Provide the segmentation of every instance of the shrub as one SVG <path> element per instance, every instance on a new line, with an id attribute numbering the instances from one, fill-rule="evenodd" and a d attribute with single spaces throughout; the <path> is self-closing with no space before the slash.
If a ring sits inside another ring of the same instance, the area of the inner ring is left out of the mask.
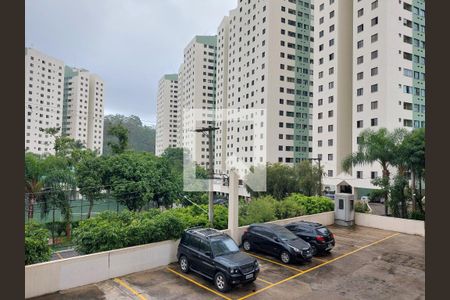
<path id="1" fill-rule="evenodd" d="M 356 202 L 355 205 L 355 212 L 363 213 L 367 213 L 369 211 L 369 207 L 368 207 L 367 203 L 360 202 Z"/>
<path id="2" fill-rule="evenodd" d="M 54 222 L 51 222 L 45 223 L 45 227 L 51 234 L 53 230 L 53 232 L 56 237 L 60 237 L 66 234 L 65 233 L 66 226 L 65 222 L 57 221 Z"/>
<path id="3" fill-rule="evenodd" d="M 306 211 L 305 207 L 299 203 L 299 202 L 292 198 L 286 198 L 276 204 L 276 208 L 275 212 L 277 219 L 283 219 L 295 217 L 305 215 Z"/>
<path id="4" fill-rule="evenodd" d="M 275 199 L 271 196 L 266 196 L 254 199 L 247 204 L 242 204 L 247 207 L 243 210 L 247 213 L 241 214 L 239 219 L 240 225 L 249 225 L 247 224 L 266 222 L 276 220 L 275 209 L 277 204 Z"/>
<path id="5" fill-rule="evenodd" d="M 320 213 L 334 210 L 334 203 L 331 199 L 327 197 L 317 196 L 313 196 L 309 197 L 301 194 L 294 193 L 289 196 L 284 200 L 294 201 L 303 206 L 307 215 Z"/>
<path id="6" fill-rule="evenodd" d="M 417 212 L 410 212 L 408 216 L 409 219 L 420 220 L 425 220 L 425 213 L 420 211 L 415 211 Z"/>
<path id="7" fill-rule="evenodd" d="M 38 224 L 33 222 L 25 224 L 25 265 L 48 261 L 51 256 L 51 250 L 48 244 L 49 231 Z"/>

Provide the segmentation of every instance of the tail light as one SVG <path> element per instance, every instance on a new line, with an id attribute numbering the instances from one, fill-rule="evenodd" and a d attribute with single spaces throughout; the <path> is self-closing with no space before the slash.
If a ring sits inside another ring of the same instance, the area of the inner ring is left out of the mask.
<path id="1" fill-rule="evenodd" d="M 316 240 L 319 242 L 323 242 L 321 243 L 325 242 L 325 238 L 322 236 L 316 236 Z"/>

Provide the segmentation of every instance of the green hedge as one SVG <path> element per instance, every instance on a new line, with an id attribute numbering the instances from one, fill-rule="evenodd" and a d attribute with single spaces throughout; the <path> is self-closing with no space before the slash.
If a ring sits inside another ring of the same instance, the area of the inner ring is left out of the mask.
<path id="1" fill-rule="evenodd" d="M 155 209 L 144 212 L 137 212 L 123 211 L 119 213 L 113 212 L 103 212 L 98 215 L 87 220 L 83 220 L 73 231 L 73 241 L 78 252 L 86 254 L 143 244 L 179 238 L 184 229 L 195 226 L 211 227 L 207 215 L 208 205 L 201 205 L 172 209 L 161 212 Z M 264 222 L 334 210 L 334 204 L 332 200 L 326 197 L 309 197 L 298 194 L 293 194 L 283 200 L 279 201 L 270 196 L 256 198 L 249 202 L 241 201 L 239 223 L 243 225 Z M 214 227 L 218 229 L 226 229 L 228 220 L 228 208 L 221 205 L 214 205 Z"/>
<path id="2" fill-rule="evenodd" d="M 48 246 L 49 231 L 38 224 L 33 222 L 25 224 L 25 265 L 48 261 L 51 256 L 51 250 L 49 244 Z"/>

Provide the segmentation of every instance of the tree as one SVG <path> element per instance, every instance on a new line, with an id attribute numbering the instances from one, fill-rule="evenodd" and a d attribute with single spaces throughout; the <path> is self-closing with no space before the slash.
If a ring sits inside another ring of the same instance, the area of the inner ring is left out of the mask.
<path id="1" fill-rule="evenodd" d="M 32 220 L 34 213 L 34 206 L 36 202 L 38 197 L 44 186 L 43 179 L 45 175 L 43 164 L 41 157 L 35 154 L 29 153 L 25 153 L 25 192 L 28 198 L 28 220 Z"/>
<path id="2" fill-rule="evenodd" d="M 112 154 L 120 154 L 124 152 L 128 147 L 128 130 L 120 123 L 119 123 L 110 127 L 107 133 L 116 138 L 117 142 L 114 142 L 110 141 L 106 144 L 111 147 Z"/>
<path id="3" fill-rule="evenodd" d="M 139 117 L 133 115 L 129 116 L 125 116 L 116 114 L 118 115 L 109 115 L 105 116 L 104 121 L 104 143 L 103 154 L 108 155 L 112 154 L 111 148 L 108 145 L 109 142 L 115 142 L 116 138 L 113 135 L 109 134 L 109 128 L 117 124 L 120 124 L 128 130 L 128 145 L 130 149 L 140 152 L 148 152 L 155 153 L 155 141 L 156 131 L 153 127 L 144 125 L 141 121 Z"/>
<path id="4" fill-rule="evenodd" d="M 379 163 L 382 169 L 382 175 L 383 181 L 380 183 L 389 184 L 390 176 L 389 167 L 395 165 L 396 157 L 398 154 L 398 146 L 401 142 L 407 131 L 403 129 L 396 129 L 392 132 L 390 132 L 385 128 L 380 128 L 377 132 L 369 129 L 364 130 L 359 136 L 358 151 L 349 155 L 342 163 L 343 168 L 347 173 L 353 166 L 360 165 L 371 164 L 375 162 Z M 388 202 L 389 191 L 384 185 L 385 195 L 384 194 L 385 201 L 385 214 L 388 214 Z"/>
<path id="5" fill-rule="evenodd" d="M 49 231 L 34 222 L 30 222 L 25 225 L 25 265 L 33 264 L 48 261 L 51 256 L 51 250 L 48 244 Z"/>
<path id="6" fill-rule="evenodd" d="M 80 194 L 84 196 L 88 199 L 89 203 L 89 208 L 87 218 L 90 218 L 93 206 L 95 201 L 102 197 L 103 185 L 104 159 L 101 157 L 97 157 L 94 152 L 86 151 L 82 156 L 80 160 L 77 164 L 75 169 L 75 173 L 77 184 Z"/>
<path id="7" fill-rule="evenodd" d="M 299 191 L 308 196 L 320 194 L 320 188 L 321 172 L 324 172 L 317 166 L 313 166 L 310 160 L 305 160 L 294 166 L 294 170 L 298 179 Z"/>

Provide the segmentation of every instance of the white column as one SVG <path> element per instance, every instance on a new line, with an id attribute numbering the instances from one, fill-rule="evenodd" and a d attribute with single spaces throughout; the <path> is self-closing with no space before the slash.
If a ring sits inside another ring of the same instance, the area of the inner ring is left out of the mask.
<path id="1" fill-rule="evenodd" d="M 240 244 L 240 238 L 238 234 L 239 207 L 239 203 L 238 198 L 239 198 L 238 189 L 238 176 L 234 170 L 231 170 L 229 180 L 229 188 L 228 211 L 228 225 L 229 235 L 234 239 L 237 244 Z"/>

